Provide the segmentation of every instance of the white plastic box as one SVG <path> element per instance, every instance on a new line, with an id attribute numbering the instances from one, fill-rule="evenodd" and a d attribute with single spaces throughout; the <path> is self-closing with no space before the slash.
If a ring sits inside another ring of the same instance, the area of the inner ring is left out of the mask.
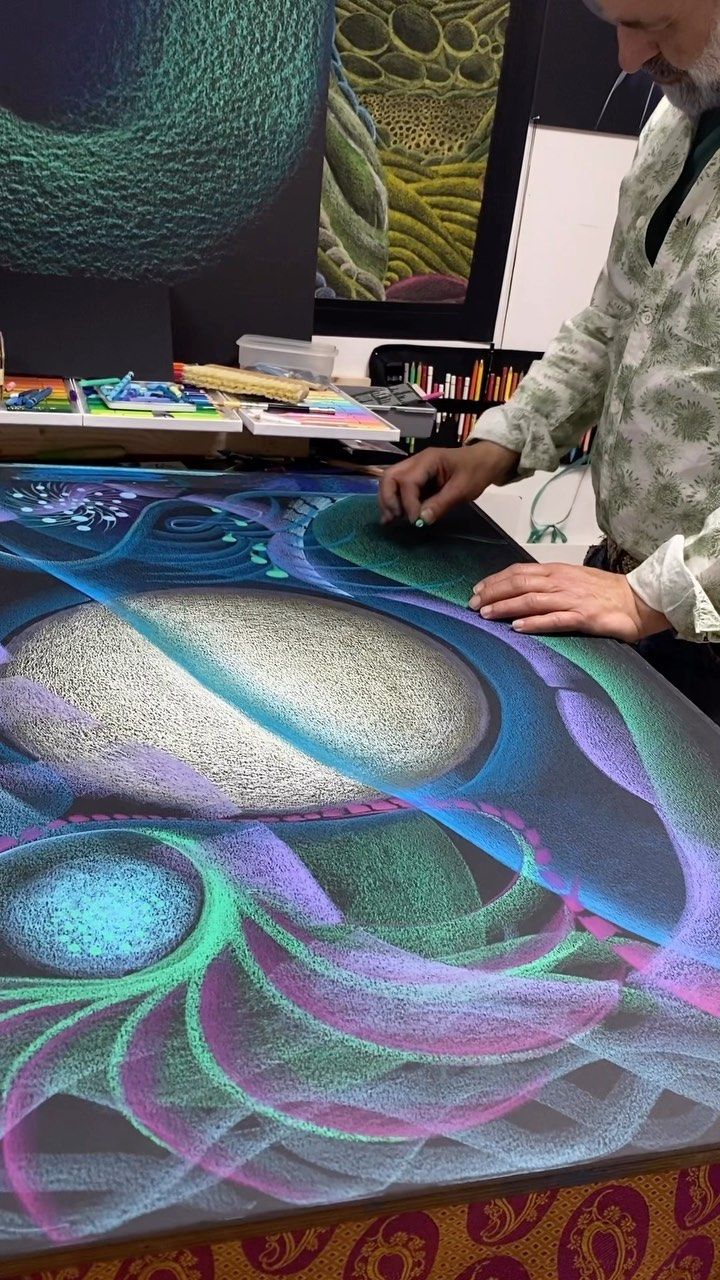
<path id="1" fill-rule="evenodd" d="M 314 379 L 331 380 L 338 349 L 332 343 L 299 341 L 258 335 L 244 335 L 238 342 L 240 368 L 261 368 L 268 372 L 273 371 L 291 372 Z"/>

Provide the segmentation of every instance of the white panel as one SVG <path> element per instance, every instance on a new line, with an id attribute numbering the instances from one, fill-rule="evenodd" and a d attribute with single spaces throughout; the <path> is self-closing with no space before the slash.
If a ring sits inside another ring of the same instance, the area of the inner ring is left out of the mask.
<path id="1" fill-rule="evenodd" d="M 511 276 L 508 308 L 503 333 L 495 335 L 498 345 L 525 350 L 544 350 L 564 321 L 586 306 L 606 256 L 616 215 L 619 185 L 633 158 L 637 140 L 539 127 L 535 133 L 515 260 L 508 265 Z"/>

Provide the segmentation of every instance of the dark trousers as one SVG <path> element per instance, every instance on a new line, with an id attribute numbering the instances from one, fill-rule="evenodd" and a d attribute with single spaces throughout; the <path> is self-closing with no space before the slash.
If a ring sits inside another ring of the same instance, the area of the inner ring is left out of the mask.
<path id="1" fill-rule="evenodd" d="M 672 632 L 667 631 L 641 641 L 635 648 L 644 659 L 711 719 L 720 726 L 720 644 L 696 643 L 676 638 Z M 636 565 L 626 554 L 605 542 L 591 549 L 584 563 L 590 567 L 612 572 L 629 572 Z"/>

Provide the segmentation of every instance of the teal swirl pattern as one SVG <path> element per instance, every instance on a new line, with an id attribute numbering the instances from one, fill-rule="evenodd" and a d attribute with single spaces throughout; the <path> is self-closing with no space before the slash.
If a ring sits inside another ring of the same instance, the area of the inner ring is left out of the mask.
<path id="1" fill-rule="evenodd" d="M 190 277 L 232 252 L 243 227 L 270 203 L 307 154 L 313 127 L 323 106 L 330 14 L 325 0 L 145 0 L 138 4 L 99 2 L 89 7 L 68 4 L 65 42 L 36 79 L 29 103 L 5 105 L 28 81 L 28 59 L 15 59 L 4 70 L 0 99 L 0 153 L 4 189 L 0 209 L 0 267 L 17 272 L 152 280 L 167 283 Z M 3 39 L 8 49 L 34 16 L 16 0 L 8 0 L 3 16 Z M 60 58 L 63 75 L 54 98 L 38 104 Z M 45 31 L 34 32 L 33 63 L 43 56 Z"/>

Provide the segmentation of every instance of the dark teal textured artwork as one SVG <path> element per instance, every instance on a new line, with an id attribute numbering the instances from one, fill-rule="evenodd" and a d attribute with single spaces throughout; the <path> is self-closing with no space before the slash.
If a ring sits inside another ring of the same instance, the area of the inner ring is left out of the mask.
<path id="1" fill-rule="evenodd" d="M 306 158 L 324 94 L 329 8 L 327 0 L 133 0 L 47 4 L 44 0 L 5 0 L 0 61 L 0 160 L 4 182 L 0 212 L 0 268 L 16 272 L 150 280 L 166 283 L 189 278 L 232 253 L 244 227 L 258 218 Z"/>

